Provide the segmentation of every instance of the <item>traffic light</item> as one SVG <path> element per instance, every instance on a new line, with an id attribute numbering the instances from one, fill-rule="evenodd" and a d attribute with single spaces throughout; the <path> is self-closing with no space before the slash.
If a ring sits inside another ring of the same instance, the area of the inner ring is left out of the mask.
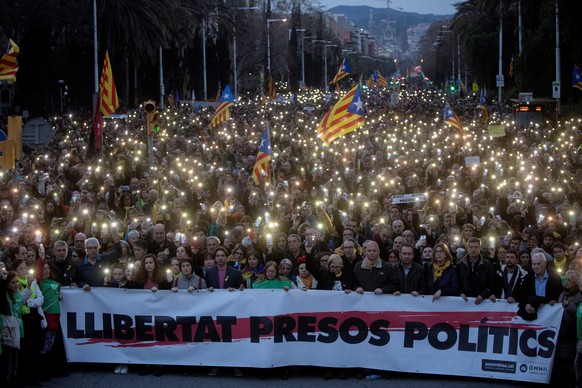
<path id="1" fill-rule="evenodd" d="M 160 129 L 159 120 L 159 114 L 156 105 L 156 101 L 149 100 L 144 102 L 143 106 L 145 113 L 146 111 L 146 115 L 147 135 L 151 135 L 155 133 L 159 133 Z"/>

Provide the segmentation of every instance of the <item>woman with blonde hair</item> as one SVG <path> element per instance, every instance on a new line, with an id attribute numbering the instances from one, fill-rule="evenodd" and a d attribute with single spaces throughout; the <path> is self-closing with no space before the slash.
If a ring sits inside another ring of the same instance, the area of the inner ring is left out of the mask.
<path id="1" fill-rule="evenodd" d="M 426 275 L 426 282 L 429 290 L 429 294 L 433 294 L 433 301 L 438 299 L 442 296 L 459 296 L 459 284 L 457 272 L 453 262 L 451 254 L 446 244 L 442 243 L 438 243 L 433 250 L 433 263 L 427 268 Z"/>

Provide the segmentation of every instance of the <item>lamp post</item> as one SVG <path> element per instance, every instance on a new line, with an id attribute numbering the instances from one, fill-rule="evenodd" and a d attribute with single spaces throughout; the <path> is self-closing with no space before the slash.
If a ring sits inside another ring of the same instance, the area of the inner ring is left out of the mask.
<path id="1" fill-rule="evenodd" d="M 270 44 L 270 23 L 277 22 L 285 22 L 287 21 L 286 17 L 281 19 L 267 19 L 267 56 L 268 62 L 267 67 L 270 73 L 271 69 L 271 65 Z"/>
<path id="2" fill-rule="evenodd" d="M 205 17 L 203 17 L 202 20 L 202 41 L 203 63 L 203 75 L 204 97 L 204 101 L 208 100 L 207 99 L 207 80 L 206 59 L 206 33 L 205 28 L 206 30 L 205 21 Z"/>
<path id="3" fill-rule="evenodd" d="M 325 45 L 324 46 L 324 84 L 325 92 L 328 92 L 329 88 L 327 78 L 328 80 L 327 67 L 327 56 L 326 49 L 329 47 L 337 47 L 337 45 L 333 44 L 327 44 Z"/>

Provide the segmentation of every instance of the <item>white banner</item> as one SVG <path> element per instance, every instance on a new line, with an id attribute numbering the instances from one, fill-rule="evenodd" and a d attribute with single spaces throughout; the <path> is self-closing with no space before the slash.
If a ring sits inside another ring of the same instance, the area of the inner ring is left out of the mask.
<path id="1" fill-rule="evenodd" d="M 411 203 L 417 202 L 426 201 L 427 197 L 427 193 L 414 193 L 412 194 L 407 194 L 393 195 L 392 198 L 392 204 L 396 204 Z"/>
<path id="2" fill-rule="evenodd" d="M 445 297 L 433 303 L 431 296 L 355 294 L 327 291 L 273 290 L 217 291 L 179 292 L 94 288 L 89 293 L 79 289 L 64 289 L 61 318 L 67 355 L 70 362 L 86 362 L 255 367 L 266 368 L 288 365 L 307 365 L 327 367 L 362 367 L 382 370 L 480 377 L 548 383 L 550 379 L 556 341 L 563 310 L 560 305 L 541 307 L 536 321 L 525 321 L 516 315 L 518 306 L 501 301 L 494 303 L 486 301 L 479 305 L 454 297 Z"/>

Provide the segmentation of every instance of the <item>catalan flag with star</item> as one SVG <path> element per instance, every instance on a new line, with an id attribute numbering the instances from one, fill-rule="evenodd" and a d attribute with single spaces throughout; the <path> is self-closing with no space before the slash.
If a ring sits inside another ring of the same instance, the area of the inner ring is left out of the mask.
<path id="1" fill-rule="evenodd" d="M 16 80 L 16 74 L 19 68 L 17 61 L 17 57 L 19 53 L 19 48 L 14 41 L 10 38 L 7 52 L 0 59 L 0 80 L 12 81 L 15 82 Z"/>
<path id="2" fill-rule="evenodd" d="M 445 107 L 444 119 L 445 123 L 450 125 L 458 129 L 462 132 L 464 132 L 464 130 L 457 116 L 453 111 L 448 102 L 446 102 Z"/>
<path id="3" fill-rule="evenodd" d="M 229 86 L 227 85 L 224 90 L 222 95 L 219 101 L 213 117 L 210 124 L 210 128 L 214 128 L 221 123 L 229 119 L 230 119 L 230 106 L 234 105 L 234 98 Z"/>
<path id="4" fill-rule="evenodd" d="M 487 123 L 489 119 L 489 116 L 488 111 L 486 98 L 483 96 L 482 96 L 479 103 L 478 108 L 482 110 L 481 117 L 480 117 L 482 122 Z"/>
<path id="5" fill-rule="evenodd" d="M 255 162 L 252 175 L 255 183 L 257 185 L 264 181 L 266 185 L 270 184 L 271 180 L 271 173 L 270 164 L 272 157 L 270 142 L 269 127 L 267 126 L 264 130 L 263 135 Z"/>
<path id="6" fill-rule="evenodd" d="M 350 69 L 346 58 L 344 58 L 341 65 L 333 79 L 328 83 L 331 84 L 335 84 L 342 79 L 350 74 Z"/>
<path id="7" fill-rule="evenodd" d="M 353 88 L 333 106 L 318 125 L 316 129 L 318 135 L 326 147 L 332 143 L 331 142 L 338 138 L 363 126 L 364 124 L 364 107 L 361 92 L 361 85 L 359 84 Z"/>
<path id="8" fill-rule="evenodd" d="M 374 70 L 374 71 L 367 81 L 367 83 L 370 88 L 375 87 L 387 87 L 388 84 L 387 81 L 378 70 Z"/>

